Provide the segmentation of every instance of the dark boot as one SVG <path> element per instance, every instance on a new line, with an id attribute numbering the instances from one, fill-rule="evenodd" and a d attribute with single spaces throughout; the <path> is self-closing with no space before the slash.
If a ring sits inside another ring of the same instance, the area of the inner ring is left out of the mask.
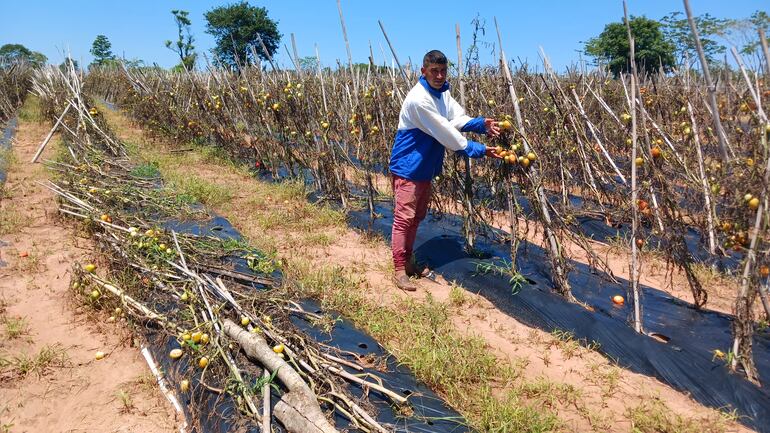
<path id="1" fill-rule="evenodd" d="M 410 276 L 415 276 L 421 278 L 428 276 L 430 274 L 430 270 L 426 266 L 422 264 L 418 264 L 414 262 L 408 262 L 405 267 L 406 274 Z"/>

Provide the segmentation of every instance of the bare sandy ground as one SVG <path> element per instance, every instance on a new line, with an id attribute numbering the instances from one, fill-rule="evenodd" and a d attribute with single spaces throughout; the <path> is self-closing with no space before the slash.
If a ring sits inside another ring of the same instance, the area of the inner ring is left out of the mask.
<path id="1" fill-rule="evenodd" d="M 91 244 L 86 240 L 76 237 L 71 224 L 59 219 L 54 194 L 36 182 L 45 180 L 50 175 L 41 164 L 31 165 L 29 161 L 51 125 L 21 120 L 13 145 L 14 158 L 5 187 L 6 196 L 0 199 L 0 267 L 0 432 L 20 433 L 65 432 L 169 432 L 178 430 L 173 410 L 160 392 L 154 378 L 134 342 L 120 324 L 106 324 L 102 318 L 80 312 L 69 288 L 70 268 L 75 261 L 88 261 Z M 102 360 L 94 359 L 98 350 L 108 355 Z M 53 149 L 47 149 L 44 157 L 53 153 Z"/>

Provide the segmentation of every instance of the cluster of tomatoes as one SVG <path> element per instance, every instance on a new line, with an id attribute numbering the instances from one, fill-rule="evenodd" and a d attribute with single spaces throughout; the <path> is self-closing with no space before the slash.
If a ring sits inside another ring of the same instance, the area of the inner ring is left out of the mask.
<path id="1" fill-rule="evenodd" d="M 531 151 L 524 153 L 521 144 L 515 143 L 508 149 L 506 149 L 501 146 L 495 146 L 495 154 L 508 164 L 519 164 L 526 169 L 533 162 L 537 160 L 537 155 Z M 521 154 L 517 153 L 521 150 Z"/>

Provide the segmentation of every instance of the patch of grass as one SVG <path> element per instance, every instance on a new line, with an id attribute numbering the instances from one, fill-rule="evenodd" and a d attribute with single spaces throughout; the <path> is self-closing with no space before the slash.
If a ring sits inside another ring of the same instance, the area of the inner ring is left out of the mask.
<path id="1" fill-rule="evenodd" d="M 23 378 L 35 372 L 39 377 L 49 373 L 51 369 L 56 368 L 65 367 L 70 361 L 65 349 L 58 344 L 55 345 L 47 345 L 41 349 L 39 353 L 32 355 L 22 354 L 10 360 L 6 359 L 0 360 L 0 367 L 4 368 L 10 367 L 11 372 Z"/>
<path id="2" fill-rule="evenodd" d="M 203 157 L 203 161 L 211 163 L 220 163 L 228 165 L 232 167 L 237 167 L 238 163 L 232 159 L 228 153 L 223 147 L 211 145 L 202 145 L 198 144 L 198 149 Z"/>
<path id="3" fill-rule="evenodd" d="M 735 283 L 735 278 L 732 278 L 720 272 L 714 267 L 704 263 L 697 262 L 690 265 L 696 277 L 704 288 L 728 285 L 732 287 Z"/>
<path id="4" fill-rule="evenodd" d="M 541 433 L 557 431 L 562 427 L 562 423 L 553 412 L 527 403 L 514 391 L 510 391 L 501 396 L 494 396 L 489 386 L 483 384 L 474 396 L 476 400 L 469 401 L 473 411 L 479 414 L 474 426 L 478 431 L 498 433 L 518 432 L 531 433 Z"/>
<path id="5" fill-rule="evenodd" d="M 632 424 L 632 433 L 722 433 L 727 431 L 729 422 L 735 419 L 734 415 L 721 413 L 710 417 L 694 418 L 687 418 L 674 413 L 662 402 L 656 399 L 644 400 L 640 405 L 629 409 L 627 414 Z"/>
<path id="6" fill-rule="evenodd" d="M 40 255 L 33 251 L 29 252 L 27 257 L 22 258 L 21 257 L 17 263 L 16 268 L 20 273 L 26 274 L 30 274 L 35 273 L 40 271 L 43 266 Z"/>
<path id="7" fill-rule="evenodd" d="M 21 214 L 12 206 L 7 206 L 0 211 L 0 235 L 6 235 L 16 233 L 23 224 L 23 219 Z"/>
<path id="8" fill-rule="evenodd" d="M 468 301 L 468 297 L 466 291 L 461 287 L 453 282 L 450 288 L 449 299 L 449 304 L 454 307 L 459 307 L 464 305 Z"/>
<path id="9" fill-rule="evenodd" d="M 578 404 L 577 408 L 582 417 L 586 419 L 592 427 L 592 431 L 597 432 L 603 432 L 610 431 L 613 423 L 612 417 L 610 413 L 603 410 L 601 406 L 586 404 Z"/>
<path id="10" fill-rule="evenodd" d="M 338 227 L 346 224 L 346 218 L 344 213 L 329 206 L 310 207 L 316 209 L 314 215 L 316 225 L 323 227 Z"/>
<path id="11" fill-rule="evenodd" d="M 620 381 L 620 375 L 622 370 L 618 367 L 614 365 L 607 365 L 599 363 L 592 363 L 588 366 L 592 374 L 586 379 L 595 384 L 601 388 L 603 398 L 610 398 L 618 389 Z"/>
<path id="12" fill-rule="evenodd" d="M 195 201 L 208 206 L 217 206 L 226 202 L 232 198 L 232 194 L 229 189 L 200 178 L 196 176 L 180 176 L 173 178 L 171 188 L 175 189 L 180 192 L 182 196 L 188 197 Z"/>
<path id="13" fill-rule="evenodd" d="M 44 121 L 43 115 L 41 111 L 40 102 L 39 98 L 36 96 L 31 94 L 26 98 L 25 102 L 21 108 L 18 113 L 18 117 L 20 121 L 34 122 L 39 123 Z"/>
<path id="14" fill-rule="evenodd" d="M 24 335 L 28 335 L 30 331 L 28 321 L 23 317 L 6 317 L 2 319 L 2 321 L 5 328 L 5 333 L 8 339 L 16 339 Z"/>
<path id="15" fill-rule="evenodd" d="M 131 385 L 135 385 L 145 392 L 151 393 L 155 391 L 158 385 L 157 380 L 152 373 L 145 373 L 138 375 L 132 382 L 131 380 Z"/>
<path id="16" fill-rule="evenodd" d="M 144 163 L 137 166 L 131 171 L 131 175 L 138 177 L 145 178 L 156 178 L 160 176 L 159 165 L 157 161 L 149 161 L 151 162 Z"/>
<path id="17" fill-rule="evenodd" d="M 52 160 L 76 166 L 80 164 L 73 159 L 71 154 L 67 146 L 67 142 L 60 136 L 49 144 L 47 149 L 51 149 L 53 156 Z"/>
<path id="18" fill-rule="evenodd" d="M 0 171 L 7 174 L 10 167 L 17 162 L 17 158 L 15 153 L 12 148 L 0 147 Z"/>
<path id="19" fill-rule="evenodd" d="M 590 350 L 598 350 L 600 346 L 598 342 L 593 341 L 589 343 L 583 339 L 576 339 L 574 333 L 570 331 L 558 329 L 554 329 L 550 334 L 556 339 L 551 344 L 551 346 L 555 346 L 559 348 L 567 359 L 580 355 L 583 348 Z"/>
<path id="20" fill-rule="evenodd" d="M 582 395 L 580 391 L 572 385 L 553 382 L 543 377 L 524 383 L 519 388 L 521 395 L 538 402 L 549 407 L 555 407 L 559 404 L 566 405 L 574 405 L 581 399 Z"/>
<path id="21" fill-rule="evenodd" d="M 135 407 L 131 395 L 125 390 L 121 389 L 116 392 L 116 396 L 121 404 L 120 413 L 131 413 Z"/>
<path id="22" fill-rule="evenodd" d="M 362 244 L 370 248 L 375 248 L 379 247 L 383 245 L 387 245 L 387 241 L 385 237 L 382 233 L 372 230 L 360 231 Z"/>
<path id="23" fill-rule="evenodd" d="M 307 188 L 303 181 L 297 180 L 288 180 L 271 185 L 272 195 L 275 199 L 280 201 L 287 200 L 299 200 L 304 201 L 307 196 Z"/>
<path id="24" fill-rule="evenodd" d="M 306 260 L 296 259 L 290 261 L 283 269 L 287 281 L 291 281 L 290 290 L 296 291 L 301 295 L 316 298 L 322 301 L 327 309 L 343 312 L 362 310 L 365 304 L 364 299 L 359 293 L 358 286 L 363 280 L 339 266 L 317 266 Z M 339 298 L 338 292 L 349 292 L 353 294 L 350 298 Z"/>
<path id="25" fill-rule="evenodd" d="M 226 252 L 231 253 L 242 251 L 248 251 L 253 250 L 249 243 L 245 238 L 239 239 L 229 237 L 221 240 L 218 246 L 226 251 Z"/>
<path id="26" fill-rule="evenodd" d="M 307 246 L 319 246 L 321 247 L 330 245 L 334 242 L 334 238 L 328 234 L 321 232 L 317 233 L 311 232 L 307 232 L 302 238 L 302 245 Z"/>
<path id="27" fill-rule="evenodd" d="M 376 320 L 379 328 L 374 334 L 385 341 L 398 342 L 398 346 L 393 348 L 395 353 L 421 378 L 436 389 L 443 390 L 470 384 L 486 383 L 494 378 L 498 372 L 496 358 L 486 346 L 486 342 L 481 337 L 460 335 L 454 328 L 449 317 L 447 305 L 434 300 L 431 296 L 427 296 L 423 303 L 409 299 L 402 302 L 395 310 L 403 312 L 403 317 L 381 308 L 370 320 Z"/>
<path id="28" fill-rule="evenodd" d="M 256 217 L 260 228 L 264 230 L 268 230 L 275 229 L 281 227 L 285 224 L 289 223 L 286 213 L 284 209 L 271 209 L 264 212 L 260 212 Z"/>
<path id="29" fill-rule="evenodd" d="M 486 275 L 488 274 L 497 275 L 508 278 L 508 283 L 511 289 L 511 293 L 514 295 L 518 294 L 521 289 L 527 282 L 527 280 L 524 275 L 513 269 L 513 268 L 510 262 L 504 259 L 492 261 L 484 261 L 476 262 L 475 275 Z M 473 257 L 475 253 L 478 258 L 481 258 L 482 251 L 475 250 L 468 253 Z"/>
<path id="30" fill-rule="evenodd" d="M 553 345 L 557 346 L 563 353 L 566 359 L 570 359 L 579 353 L 580 347 L 579 343 L 576 341 L 572 332 L 558 329 L 554 329 L 551 334 L 555 339 Z"/>

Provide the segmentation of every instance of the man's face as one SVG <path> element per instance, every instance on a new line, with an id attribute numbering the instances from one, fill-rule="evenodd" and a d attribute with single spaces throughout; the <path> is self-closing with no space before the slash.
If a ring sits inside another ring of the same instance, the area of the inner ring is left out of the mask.
<path id="1" fill-rule="evenodd" d="M 421 72 L 431 87 L 438 90 L 443 86 L 446 81 L 447 75 L 447 64 L 437 64 L 431 63 L 421 68 Z"/>

